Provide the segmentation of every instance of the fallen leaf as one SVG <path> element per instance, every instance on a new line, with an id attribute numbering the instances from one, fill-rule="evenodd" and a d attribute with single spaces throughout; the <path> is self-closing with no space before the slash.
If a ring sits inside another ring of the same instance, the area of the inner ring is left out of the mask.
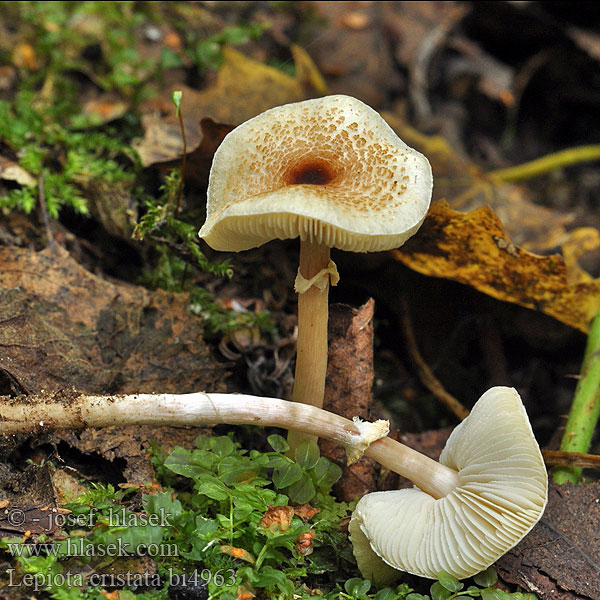
<path id="1" fill-rule="evenodd" d="M 16 85 L 18 80 L 18 76 L 17 71 L 13 66 L 9 65 L 0 65 L 0 95 L 3 95 L 7 93 L 12 91 Z"/>
<path id="2" fill-rule="evenodd" d="M 572 600 L 585 599 L 600 600 L 600 482 L 575 486 L 571 484 L 559 485 L 552 483 L 549 489 L 549 498 L 547 508 L 541 520 L 523 541 L 498 561 L 497 566 L 500 575 L 507 582 L 521 586 L 536 593 L 546 600 Z"/>
<path id="3" fill-rule="evenodd" d="M 586 332 L 590 321 L 600 308 L 600 279 L 570 283 L 563 258 L 558 255 L 544 257 L 533 254 L 515 245 L 507 235 L 498 217 L 488 208 L 480 208 L 464 214 L 450 208 L 446 202 L 440 201 L 433 204 L 419 233 L 399 249 L 391 251 L 394 257 L 410 268 L 422 274 L 459 281 L 502 301 L 512 302 L 547 314 L 572 327 Z"/>
<path id="4" fill-rule="evenodd" d="M 569 283 L 593 281 L 593 278 L 579 266 L 579 259 L 583 257 L 586 253 L 598 250 L 600 247 L 600 232 L 596 229 L 592 227 L 581 227 L 569 232 L 567 239 L 561 245 L 561 250 L 567 270 Z"/>
<path id="5" fill-rule="evenodd" d="M 184 393 L 204 389 L 218 390 L 221 386 L 226 372 L 212 358 L 209 350 L 202 340 L 202 320 L 188 312 L 188 296 L 160 291 L 151 292 L 141 287 L 125 284 L 115 284 L 94 275 L 81 266 L 58 245 L 54 252 L 48 249 L 38 253 L 24 248 L 0 247 L 0 366 L 31 393 L 75 388 L 82 392 L 97 393 L 173 392 Z"/>
<path id="6" fill-rule="evenodd" d="M 21 503 L 11 503 L 0 511 L 0 532 L 4 535 L 23 535 L 27 537 L 42 535 L 52 536 L 60 532 L 62 520 L 58 515 L 63 515 L 69 512 L 49 505 L 25 505 Z"/>
<path id="7" fill-rule="evenodd" d="M 323 96 L 329 93 L 327 83 L 312 59 L 305 49 L 295 43 L 290 46 L 295 68 L 295 76 L 297 80 L 306 92 L 312 92 L 317 96 Z"/>
<path id="8" fill-rule="evenodd" d="M 253 556 L 243 548 L 234 547 L 229 545 L 223 545 L 219 547 L 220 551 L 233 557 L 247 562 L 252 564 L 256 561 Z"/>
<path id="9" fill-rule="evenodd" d="M 12 63 L 15 67 L 22 68 L 32 71 L 38 70 L 40 67 L 40 61 L 32 45 L 28 43 L 18 43 L 14 49 L 12 55 Z"/>
<path id="10" fill-rule="evenodd" d="M 236 591 L 236 595 L 235 600 L 250 600 L 256 596 L 250 584 L 246 584 L 238 587 Z"/>
<path id="11" fill-rule="evenodd" d="M 58 503 L 63 505 L 74 501 L 88 491 L 88 488 L 81 483 L 77 478 L 65 470 L 63 469 L 54 469 L 51 474 L 53 484 L 56 491 Z"/>
<path id="12" fill-rule="evenodd" d="M 55 444 L 64 443 L 77 450 L 70 458 L 69 463 L 73 466 L 85 471 L 86 475 L 94 479 L 105 477 L 107 471 L 118 471 L 118 479 L 133 484 L 139 484 L 154 480 L 155 473 L 151 460 L 151 447 L 155 445 L 162 448 L 167 453 L 178 445 L 191 447 L 198 434 L 210 434 L 198 428 L 186 429 L 171 427 L 136 426 L 110 427 L 100 429 L 88 429 L 81 431 L 72 431 L 64 430 L 51 433 L 50 439 Z"/>
<path id="13" fill-rule="evenodd" d="M 292 506 L 279 506 L 269 505 L 268 509 L 261 519 L 259 525 L 264 528 L 273 531 L 286 531 L 290 526 L 295 510 Z"/>
<path id="14" fill-rule="evenodd" d="M 310 504 L 302 504 L 302 505 L 294 507 L 294 514 L 303 520 L 302 521 L 306 522 L 312 518 L 312 517 L 320 512 L 320 509 L 312 507 Z"/>
<path id="15" fill-rule="evenodd" d="M 0 155 L 0 179 L 8 181 L 12 181 L 26 187 L 34 187 L 37 185 L 37 181 L 31 174 L 21 167 L 15 162 Z"/>
<path id="16" fill-rule="evenodd" d="M 357 309 L 341 304 L 335 304 L 330 307 L 329 320 L 329 345 L 326 386 L 323 408 L 350 419 L 356 416 L 369 421 L 374 419 L 374 401 L 372 391 L 374 374 L 373 367 L 373 326 L 374 302 L 371 298 L 362 306 Z M 346 465 L 346 456 L 344 450 L 332 442 L 321 439 L 320 444 L 323 455 L 342 467 L 343 475 L 333 488 L 338 498 L 347 502 L 377 489 L 377 466 L 370 458 L 362 457 L 350 466 Z"/>
<path id="17" fill-rule="evenodd" d="M 307 556 L 311 554 L 314 549 L 314 545 L 313 541 L 317 535 L 315 533 L 312 529 L 307 532 L 299 535 L 296 540 L 295 546 L 295 550 L 302 556 Z"/>
<path id="18" fill-rule="evenodd" d="M 129 241 L 136 224 L 138 215 L 136 203 L 127 186 L 122 184 L 117 185 L 103 179 L 89 178 L 82 179 L 78 182 L 80 187 L 84 190 L 91 214 L 98 220 L 110 235 Z"/>

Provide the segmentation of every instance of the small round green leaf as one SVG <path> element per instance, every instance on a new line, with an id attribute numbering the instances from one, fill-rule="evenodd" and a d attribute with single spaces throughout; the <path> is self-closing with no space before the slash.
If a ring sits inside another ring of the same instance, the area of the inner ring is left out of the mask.
<path id="1" fill-rule="evenodd" d="M 373 600 L 396 600 L 397 594 L 390 588 L 383 588 L 376 593 Z"/>
<path id="2" fill-rule="evenodd" d="M 303 473 L 301 477 L 297 482 L 293 484 L 286 490 L 288 495 L 291 500 L 299 504 L 304 504 L 312 500 L 317 492 L 311 479 Z"/>
<path id="3" fill-rule="evenodd" d="M 371 586 L 371 582 L 360 578 L 351 578 L 345 582 L 344 587 L 346 593 L 356 598 L 360 597 L 361 595 L 365 594 L 370 590 Z"/>
<path id="4" fill-rule="evenodd" d="M 209 447 L 213 452 L 222 457 L 226 457 L 233 453 L 235 449 L 235 444 L 229 437 L 225 436 L 220 436 L 218 437 L 210 438 Z"/>
<path id="5" fill-rule="evenodd" d="M 473 578 L 474 582 L 481 587 L 487 588 L 493 586 L 496 582 L 498 578 L 497 573 L 494 567 L 490 566 L 485 570 L 477 574 Z"/>
<path id="6" fill-rule="evenodd" d="M 279 452 L 283 453 L 289 450 L 289 445 L 285 439 L 280 435 L 276 434 L 272 434 L 267 437 L 268 442 L 275 452 Z"/>
<path id="7" fill-rule="evenodd" d="M 482 600 L 511 600 L 512 595 L 499 589 L 493 588 L 486 588 L 481 590 L 481 596 Z"/>
<path id="8" fill-rule="evenodd" d="M 320 452 L 317 443 L 313 440 L 304 440 L 295 450 L 294 455 L 296 462 L 305 469 L 311 469 L 316 465 L 320 457 Z"/>
<path id="9" fill-rule="evenodd" d="M 447 600 L 453 593 L 446 588 L 438 581 L 437 581 L 432 584 L 430 588 L 430 592 L 432 600 Z"/>
<path id="10" fill-rule="evenodd" d="M 460 591 L 464 587 L 462 583 L 455 577 L 445 572 L 439 572 L 437 575 L 438 582 L 447 590 L 453 593 Z"/>
<path id="11" fill-rule="evenodd" d="M 274 469 L 272 480 L 275 486 L 280 489 L 287 487 L 297 482 L 303 475 L 302 468 L 297 463 L 290 462 Z"/>

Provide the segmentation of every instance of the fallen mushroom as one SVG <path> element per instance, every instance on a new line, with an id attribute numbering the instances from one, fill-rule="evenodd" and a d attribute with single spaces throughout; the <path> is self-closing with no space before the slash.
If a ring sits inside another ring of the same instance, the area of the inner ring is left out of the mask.
<path id="1" fill-rule="evenodd" d="M 483 570 L 520 541 L 541 517 L 547 501 L 547 477 L 543 461 L 518 393 L 513 388 L 495 387 L 484 394 L 467 418 L 454 430 L 437 462 L 387 437 L 387 422 L 367 423 L 352 421 L 312 406 L 276 399 L 234 394 L 143 394 L 120 396 L 97 396 L 77 395 L 63 401 L 51 396 L 20 398 L 0 397 L 0 435 L 65 428 L 74 429 L 134 424 L 186 426 L 223 423 L 276 426 L 315 434 L 343 445 L 354 460 L 364 452 L 386 468 L 409 478 L 419 489 L 369 493 L 359 501 L 350 523 L 351 538 L 356 558 L 363 576 L 383 583 L 397 577 L 400 570 L 431 578 L 443 570 L 461 579 Z"/>
<path id="2" fill-rule="evenodd" d="M 295 288 L 298 293 L 298 331 L 296 367 L 293 400 L 322 408 L 327 362 L 328 287 L 339 279 L 334 263 L 330 259 L 330 248 L 359 252 L 380 251 L 398 247 L 417 231 L 425 217 L 431 199 L 432 175 L 427 159 L 401 141 L 378 113 L 357 99 L 340 94 L 273 108 L 242 124 L 226 136 L 214 156 L 207 195 L 207 220 L 198 234 L 213 248 L 222 251 L 240 251 L 259 246 L 273 239 L 300 238 L 300 256 Z M 291 434 L 289 441 L 292 447 L 305 437 Z"/>
<path id="3" fill-rule="evenodd" d="M 349 526 L 355 556 L 363 576 L 384 583 L 397 579 L 399 570 L 434 579 L 440 571 L 445 571 L 460 579 L 476 574 L 489 566 L 519 542 L 541 518 L 547 502 L 547 472 L 523 405 L 515 389 L 495 386 L 487 391 L 476 404 L 468 417 L 452 432 L 440 457 L 440 463 L 458 471 L 458 484 L 447 496 L 435 498 L 416 488 L 368 494 L 359 501 Z"/>

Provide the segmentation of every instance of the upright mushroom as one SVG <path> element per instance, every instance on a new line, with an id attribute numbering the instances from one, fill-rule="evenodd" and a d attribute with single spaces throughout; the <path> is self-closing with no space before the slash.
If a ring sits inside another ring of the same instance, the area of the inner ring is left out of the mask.
<path id="1" fill-rule="evenodd" d="M 321 407 L 323 402 L 327 357 L 328 288 L 330 279 L 334 286 L 339 278 L 330 256 L 330 247 L 357 252 L 380 251 L 398 247 L 417 231 L 425 217 L 430 202 L 432 186 L 431 168 L 426 158 L 403 143 L 377 112 L 355 98 L 336 95 L 273 108 L 242 124 L 225 137 L 214 156 L 207 195 L 207 220 L 198 234 L 213 248 L 222 251 L 240 251 L 252 248 L 274 239 L 300 238 L 300 263 L 295 285 L 298 295 L 298 331 L 296 369 L 293 396 L 295 401 Z M 305 437 L 292 435 L 289 440 L 292 447 Z"/>
<path id="2" fill-rule="evenodd" d="M 547 500 L 547 474 L 541 454 L 519 395 L 513 388 L 495 387 L 487 391 L 476 404 L 468 417 L 452 432 L 440 457 L 440 463 L 458 472 L 458 483 L 449 493 L 432 495 L 416 488 L 367 494 L 358 503 L 349 526 L 354 551 L 362 575 L 383 584 L 397 578 L 399 570 L 434 579 L 441 570 L 460 578 L 471 576 L 488 567 L 522 539 L 542 516 Z"/>

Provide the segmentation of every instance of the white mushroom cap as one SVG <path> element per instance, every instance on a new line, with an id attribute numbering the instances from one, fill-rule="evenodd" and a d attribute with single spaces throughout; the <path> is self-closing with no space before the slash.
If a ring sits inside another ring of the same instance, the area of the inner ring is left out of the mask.
<path id="1" fill-rule="evenodd" d="M 405 144 L 376 111 L 357 99 L 339 94 L 273 108 L 242 124 L 227 135 L 215 153 L 210 174 L 207 203 L 207 219 L 199 234 L 214 250 L 239 251 L 255 247 L 273 239 L 301 238 L 346 250 L 361 252 L 385 250 L 400 246 L 418 229 L 424 219 L 431 199 L 432 177 L 430 165 L 425 157 Z"/>
<path id="2" fill-rule="evenodd" d="M 434 579 L 441 570 L 460 578 L 469 577 L 485 569 L 518 543 L 541 518 L 547 502 L 547 474 L 541 454 L 519 395 L 513 388 L 495 387 L 487 391 L 476 404 L 471 413 L 452 433 L 440 457 L 441 463 L 458 471 L 459 485 L 445 497 L 436 499 L 416 488 L 367 494 L 358 502 L 349 527 L 355 555 L 362 575 L 384 584 L 397 578 L 399 570 Z"/>

